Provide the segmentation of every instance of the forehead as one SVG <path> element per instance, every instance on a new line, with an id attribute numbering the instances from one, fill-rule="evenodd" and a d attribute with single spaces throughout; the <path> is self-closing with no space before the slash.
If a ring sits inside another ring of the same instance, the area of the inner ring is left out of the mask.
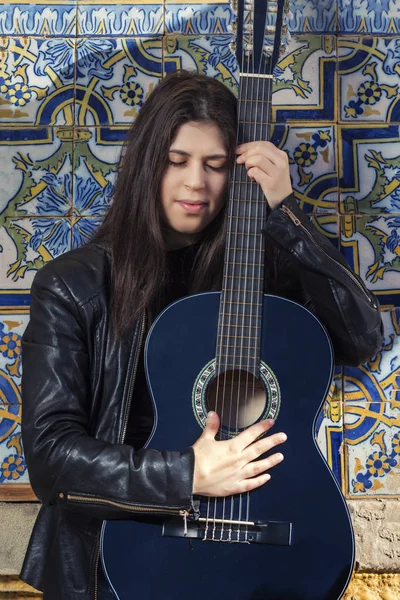
<path id="1" fill-rule="evenodd" d="M 188 122 L 180 126 L 172 143 L 170 150 L 176 149 L 184 151 L 190 154 L 198 153 L 207 154 L 225 153 L 226 149 L 221 129 L 215 123 L 195 122 Z"/>

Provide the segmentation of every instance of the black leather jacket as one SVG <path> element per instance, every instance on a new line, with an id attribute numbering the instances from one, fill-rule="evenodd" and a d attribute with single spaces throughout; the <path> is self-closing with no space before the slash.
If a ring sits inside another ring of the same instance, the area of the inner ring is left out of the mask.
<path id="1" fill-rule="evenodd" d="M 116 340 L 110 320 L 110 253 L 104 247 L 92 244 L 66 253 L 47 264 L 37 273 L 32 286 L 31 318 L 23 337 L 23 408 L 22 437 L 32 487 L 43 505 L 33 531 L 21 575 L 24 581 L 43 591 L 46 600 L 103 600 L 111 596 L 99 584 L 99 535 L 103 519 L 129 519 L 135 506 L 170 508 L 192 510 L 193 449 L 189 448 L 181 452 L 146 449 L 137 451 L 124 443 L 124 430 L 131 401 L 135 370 L 142 341 L 142 322 L 138 323 L 128 340 L 122 344 Z M 275 288 L 283 294 L 304 304 L 317 315 L 327 328 L 333 342 L 337 363 L 358 365 L 374 355 L 380 347 L 382 335 L 379 307 L 375 298 L 349 269 L 340 253 L 317 231 L 298 207 L 293 197 L 288 197 L 281 206 L 270 213 L 265 228 L 268 248 L 278 259 L 278 269 L 266 269 L 267 282 L 275 281 Z"/>

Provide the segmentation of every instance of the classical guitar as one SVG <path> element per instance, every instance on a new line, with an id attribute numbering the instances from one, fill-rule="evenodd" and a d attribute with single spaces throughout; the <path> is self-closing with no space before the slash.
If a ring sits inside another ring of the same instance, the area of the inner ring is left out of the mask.
<path id="1" fill-rule="evenodd" d="M 263 293 L 265 200 L 259 186 L 249 180 L 244 167 L 236 165 L 231 188 L 222 293 L 204 293 L 183 298 L 167 307 L 154 322 L 146 340 L 145 365 L 155 413 L 154 429 L 146 445 L 158 448 L 186 449 L 200 436 L 209 409 L 215 409 L 221 417 L 220 439 L 228 439 L 256 421 L 272 417 L 279 422 L 276 428 L 288 434 L 283 463 L 274 468 L 272 479 L 267 485 L 249 493 L 223 499 L 197 497 L 199 518 L 192 521 L 178 511 L 132 511 L 132 520 L 105 522 L 102 531 L 101 548 L 102 566 L 117 599 L 122 600 L 337 600 L 342 597 L 351 575 L 354 559 L 354 538 L 347 507 L 333 475 L 315 443 L 315 421 L 329 388 L 333 369 L 331 344 L 322 325 L 308 310 L 292 301 Z M 279 56 L 284 10 L 284 1 L 255 0 L 251 3 L 238 2 L 237 49 L 240 81 L 238 142 L 268 138 L 273 70 Z"/>

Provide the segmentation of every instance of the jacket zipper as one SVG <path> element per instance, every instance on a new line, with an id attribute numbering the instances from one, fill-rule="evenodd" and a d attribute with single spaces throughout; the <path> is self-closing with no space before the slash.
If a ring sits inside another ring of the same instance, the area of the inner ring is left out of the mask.
<path id="1" fill-rule="evenodd" d="M 145 328 L 145 318 L 146 320 L 145 311 L 143 313 L 138 345 L 136 350 L 135 361 L 128 391 L 128 398 L 122 433 L 120 443 L 123 443 L 125 438 L 131 403 L 134 383 L 135 382 L 139 359 Z M 98 600 L 98 568 L 100 556 L 100 543 L 97 551 L 97 555 L 95 567 L 94 600 Z M 74 499 L 80 501 L 96 501 L 79 496 L 67 495 L 67 499 Z M 118 506 L 118 503 L 103 499 L 101 502 Z M 120 505 L 127 510 L 133 510 L 133 508 L 128 508 L 124 505 Z M 139 510 L 135 512 L 143 512 L 143 510 Z M 186 514 L 183 518 L 186 519 Z"/>
<path id="2" fill-rule="evenodd" d="M 160 507 L 151 507 L 147 506 L 131 505 L 107 499 L 95 497 L 96 498 L 71 494 L 63 495 L 67 500 L 86 503 L 104 504 L 132 512 L 155 514 L 161 513 L 163 514 L 167 513 L 179 515 L 185 517 L 189 516 L 189 511 L 181 509 L 171 509 Z"/>
<path id="3" fill-rule="evenodd" d="M 370 303 L 373 303 L 373 300 L 368 294 L 362 285 L 357 279 L 351 271 L 334 258 L 328 254 L 328 253 L 319 243 L 302 223 L 286 205 L 281 205 L 280 210 L 286 214 L 292 221 L 296 226 L 300 226 L 306 233 L 308 236 L 321 250 L 326 255 L 340 267 L 354 282 L 367 298 Z"/>

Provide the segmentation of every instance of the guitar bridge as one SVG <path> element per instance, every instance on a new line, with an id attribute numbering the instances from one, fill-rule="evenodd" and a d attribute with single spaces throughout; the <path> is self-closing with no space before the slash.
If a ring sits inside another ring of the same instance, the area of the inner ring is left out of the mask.
<path id="1" fill-rule="evenodd" d="M 292 523 L 288 522 L 270 521 L 256 522 L 252 523 L 237 521 L 228 521 L 201 518 L 195 521 L 187 521 L 185 524 L 180 517 L 172 517 L 164 519 L 162 527 L 162 536 L 169 537 L 179 537 L 207 541 L 239 543 L 249 543 L 266 544 L 284 546 L 290 546 L 292 534 Z"/>

